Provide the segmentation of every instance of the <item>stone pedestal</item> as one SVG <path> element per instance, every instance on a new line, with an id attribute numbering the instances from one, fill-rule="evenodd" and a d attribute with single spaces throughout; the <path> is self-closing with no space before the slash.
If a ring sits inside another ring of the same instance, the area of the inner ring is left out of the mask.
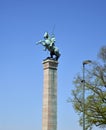
<path id="1" fill-rule="evenodd" d="M 44 84 L 43 89 L 44 87 L 43 94 L 43 108 L 42 123 L 42 130 L 57 130 L 57 70 L 58 62 L 50 59 L 45 60 L 43 61 L 44 77 L 44 81 L 43 86 Z"/>

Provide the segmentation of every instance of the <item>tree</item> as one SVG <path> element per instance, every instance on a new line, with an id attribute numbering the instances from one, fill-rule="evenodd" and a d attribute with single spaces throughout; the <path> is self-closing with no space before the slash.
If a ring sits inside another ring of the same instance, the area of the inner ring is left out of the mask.
<path id="1" fill-rule="evenodd" d="M 94 126 L 105 128 L 106 126 L 106 46 L 103 46 L 100 50 L 98 54 L 99 59 L 101 59 L 101 61 L 97 62 L 92 62 L 92 64 L 87 67 L 86 66 L 85 75 L 85 124 L 86 130 L 92 130 L 93 126 L 96 125 Z M 82 127 L 83 120 L 82 122 L 83 104 L 83 83 L 81 82 L 83 79 L 81 75 L 79 73 L 75 78 L 73 82 L 73 83 L 75 87 L 73 91 L 72 89 L 72 95 L 73 97 L 71 101 L 72 101 L 75 111 L 79 114 L 79 122 Z"/>

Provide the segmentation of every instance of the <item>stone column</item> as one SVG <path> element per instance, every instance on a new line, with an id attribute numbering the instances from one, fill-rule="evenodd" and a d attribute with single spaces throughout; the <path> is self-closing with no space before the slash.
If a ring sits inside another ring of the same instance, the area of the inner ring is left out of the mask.
<path id="1" fill-rule="evenodd" d="M 54 60 L 48 59 L 47 59 L 43 61 L 44 77 L 43 90 L 44 88 L 43 93 L 43 108 L 42 123 L 42 130 L 57 130 L 57 70 L 58 62 Z"/>

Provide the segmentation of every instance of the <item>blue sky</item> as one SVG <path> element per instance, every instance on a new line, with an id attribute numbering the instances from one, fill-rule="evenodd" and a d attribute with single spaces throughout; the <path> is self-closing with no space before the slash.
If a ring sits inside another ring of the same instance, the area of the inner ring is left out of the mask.
<path id="1" fill-rule="evenodd" d="M 43 69 L 42 62 L 49 54 L 48 52 L 44 52 L 42 46 L 35 45 L 35 42 L 43 38 L 44 31 L 48 31 L 51 35 L 54 25 L 55 25 L 54 32 L 56 39 L 56 45 L 60 49 L 61 55 L 59 60 L 58 73 L 58 130 L 82 130 L 78 123 L 78 117 L 73 108 L 71 103 L 67 103 L 68 97 L 71 97 L 71 91 L 74 87 L 72 83 L 73 79 L 78 72 L 81 72 L 82 66 L 82 61 L 88 59 L 93 60 L 97 60 L 96 56 L 100 48 L 104 45 L 106 45 L 106 0 L 53 0 L 55 1 L 47 0 L 0 0 L 0 65 L 0 130 L 41 130 L 42 122 L 42 106 L 43 84 Z M 97 130 L 97 128 L 92 129 Z"/>

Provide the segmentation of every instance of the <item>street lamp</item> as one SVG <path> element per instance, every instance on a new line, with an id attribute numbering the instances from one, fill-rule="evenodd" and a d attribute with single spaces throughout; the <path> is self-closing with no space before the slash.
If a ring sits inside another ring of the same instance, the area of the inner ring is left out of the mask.
<path id="1" fill-rule="evenodd" d="M 83 63 L 83 80 L 81 81 L 83 84 L 83 130 L 85 130 L 85 65 L 88 64 L 89 64 L 93 61 L 89 60 L 84 60 L 86 61 L 83 61 L 82 65 Z"/>

